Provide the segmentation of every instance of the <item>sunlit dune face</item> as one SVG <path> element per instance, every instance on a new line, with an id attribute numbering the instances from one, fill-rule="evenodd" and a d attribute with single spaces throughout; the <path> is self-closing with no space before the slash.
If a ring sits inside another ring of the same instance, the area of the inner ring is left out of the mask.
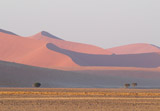
<path id="1" fill-rule="evenodd" d="M 110 51 L 116 54 L 132 54 L 145 53 L 160 52 L 160 48 L 159 48 L 155 46 L 150 44 L 140 43 L 138 44 L 134 44 L 122 46 L 108 49 Z"/>
<path id="2" fill-rule="evenodd" d="M 91 54 L 102 54 L 109 55 L 113 54 L 109 51 L 99 47 L 91 45 L 79 43 L 67 41 L 58 39 L 52 38 L 45 36 L 40 33 L 39 34 L 35 34 L 37 35 L 30 37 L 32 38 L 43 41 L 47 42 L 52 43 L 57 46 L 61 48 L 77 52 Z"/>
<path id="3" fill-rule="evenodd" d="M 43 67 L 51 68 L 56 67 L 64 67 L 79 66 L 73 62 L 69 57 L 63 54 L 49 50 L 46 46 L 46 42 L 42 41 L 40 41 L 28 38 L 21 37 L 13 35 L 6 34 L 4 33 L 0 33 L 0 46 L 1 48 L 0 53 L 1 57 L 0 60 L 9 61 L 19 63 L 36 66 Z"/>

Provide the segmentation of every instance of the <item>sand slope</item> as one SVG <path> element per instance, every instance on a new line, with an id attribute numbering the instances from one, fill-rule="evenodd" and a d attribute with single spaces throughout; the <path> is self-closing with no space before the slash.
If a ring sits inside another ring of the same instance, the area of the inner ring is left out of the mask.
<path id="1" fill-rule="evenodd" d="M 13 35 L 18 36 L 18 35 L 12 32 L 6 30 L 0 29 L 0 33 L 4 33 L 9 35 Z"/>
<path id="2" fill-rule="evenodd" d="M 32 38 L 43 41 L 50 43 L 52 43 L 57 46 L 63 49 L 65 49 L 73 51 L 82 53 L 95 54 L 104 54 L 109 55 L 113 54 L 109 51 L 99 47 L 92 45 L 85 44 L 73 42 L 63 40 L 52 35 L 47 32 L 43 31 L 31 37 Z"/>
<path id="3" fill-rule="evenodd" d="M 108 49 L 106 49 L 112 52 L 112 53 L 119 54 L 134 54 L 145 53 L 160 52 L 160 48 L 154 45 L 149 44 L 145 43 L 138 43 L 136 44 L 132 44 L 121 46 Z"/>
<path id="4" fill-rule="evenodd" d="M 48 49 L 64 54 L 68 56 L 77 64 L 81 66 L 110 66 L 127 67 L 143 67 L 150 68 L 159 67 L 160 65 L 160 54 L 156 53 L 146 53 L 138 54 L 114 55 L 103 55 L 89 54 L 74 52 L 69 50 L 63 49 L 62 49 L 51 43 L 48 43 L 47 46 Z"/>
<path id="5" fill-rule="evenodd" d="M 0 61 L 0 86 L 7 87 L 32 87 L 32 84 L 36 82 L 40 82 L 42 83 L 42 87 L 50 87 L 73 88 L 77 87 L 84 88 L 95 88 L 116 87 L 123 87 L 123 83 L 128 83 L 137 82 L 139 87 L 140 86 L 150 86 L 155 87 L 160 86 L 160 81 L 159 83 L 160 75 L 160 71 L 156 70 L 149 71 L 147 70 L 119 70 L 108 70 L 110 69 L 97 71 L 95 70 L 91 70 L 76 71 L 74 72 L 51 69 L 40 68 L 38 67 L 33 67 L 20 64 L 12 63 L 8 62 Z"/>
<path id="6" fill-rule="evenodd" d="M 1 47 L 0 54 L 0 60 L 2 60 L 14 62 L 31 65 L 35 66 L 52 68 L 56 66 L 56 67 L 60 67 L 79 66 L 73 62 L 69 57 L 63 54 L 53 51 L 49 50 L 46 46 L 46 42 L 36 40 L 28 38 L 26 38 L 14 35 L 4 33 L 0 32 L 0 49 Z"/>

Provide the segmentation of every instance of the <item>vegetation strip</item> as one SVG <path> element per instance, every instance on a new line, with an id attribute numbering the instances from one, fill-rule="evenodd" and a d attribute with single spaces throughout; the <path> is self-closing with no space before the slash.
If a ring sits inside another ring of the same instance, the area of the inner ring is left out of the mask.
<path id="1" fill-rule="evenodd" d="M 0 95 L 25 95 L 29 94 L 38 95 L 87 95 L 85 96 L 89 95 L 93 96 L 91 95 L 100 96 L 160 96 L 160 93 L 144 92 L 143 93 L 139 92 L 135 93 L 131 92 L 125 92 L 127 93 L 123 92 L 38 92 L 22 91 L 2 91 L 1 90 Z"/>
<path id="2" fill-rule="evenodd" d="M 127 98 L 123 97 L 125 98 L 117 97 L 56 97 L 44 98 L 46 97 L 42 98 L 30 98 L 24 97 L 26 98 L 22 97 L 24 98 L 19 97 L 21 98 L 0 98 L 0 100 L 72 100 L 70 99 L 75 100 L 79 100 L 77 99 L 82 100 L 80 99 L 85 100 L 83 99 L 87 100 L 91 100 L 89 99 L 94 100 L 94 99 L 97 100 L 99 99 L 100 100 L 106 99 L 113 100 L 132 100 L 130 99 L 135 100 L 147 100 L 145 99 L 150 100 L 160 100 L 160 98 Z"/>

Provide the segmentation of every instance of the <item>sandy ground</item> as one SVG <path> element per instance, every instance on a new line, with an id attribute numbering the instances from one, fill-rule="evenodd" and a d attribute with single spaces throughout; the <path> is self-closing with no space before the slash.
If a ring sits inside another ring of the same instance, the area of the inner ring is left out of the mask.
<path id="1" fill-rule="evenodd" d="M 18 88 L 1 88 L 0 91 L 0 111 L 160 111 L 160 90 L 156 90 L 154 89 L 150 90 L 138 89 L 52 89 L 48 89 Z"/>

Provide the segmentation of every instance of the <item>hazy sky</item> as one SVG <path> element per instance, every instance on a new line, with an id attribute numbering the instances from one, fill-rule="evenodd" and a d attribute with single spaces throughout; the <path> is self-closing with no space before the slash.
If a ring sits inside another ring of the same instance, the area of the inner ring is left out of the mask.
<path id="1" fill-rule="evenodd" d="M 23 36 L 28 36 L 33 35 L 43 30 L 47 31 L 61 38 L 66 40 L 92 44 L 105 48 L 108 48 L 121 45 L 133 43 L 149 43 L 154 44 L 160 46 L 160 0 L 0 0 L 0 28 L 8 30 Z"/>

